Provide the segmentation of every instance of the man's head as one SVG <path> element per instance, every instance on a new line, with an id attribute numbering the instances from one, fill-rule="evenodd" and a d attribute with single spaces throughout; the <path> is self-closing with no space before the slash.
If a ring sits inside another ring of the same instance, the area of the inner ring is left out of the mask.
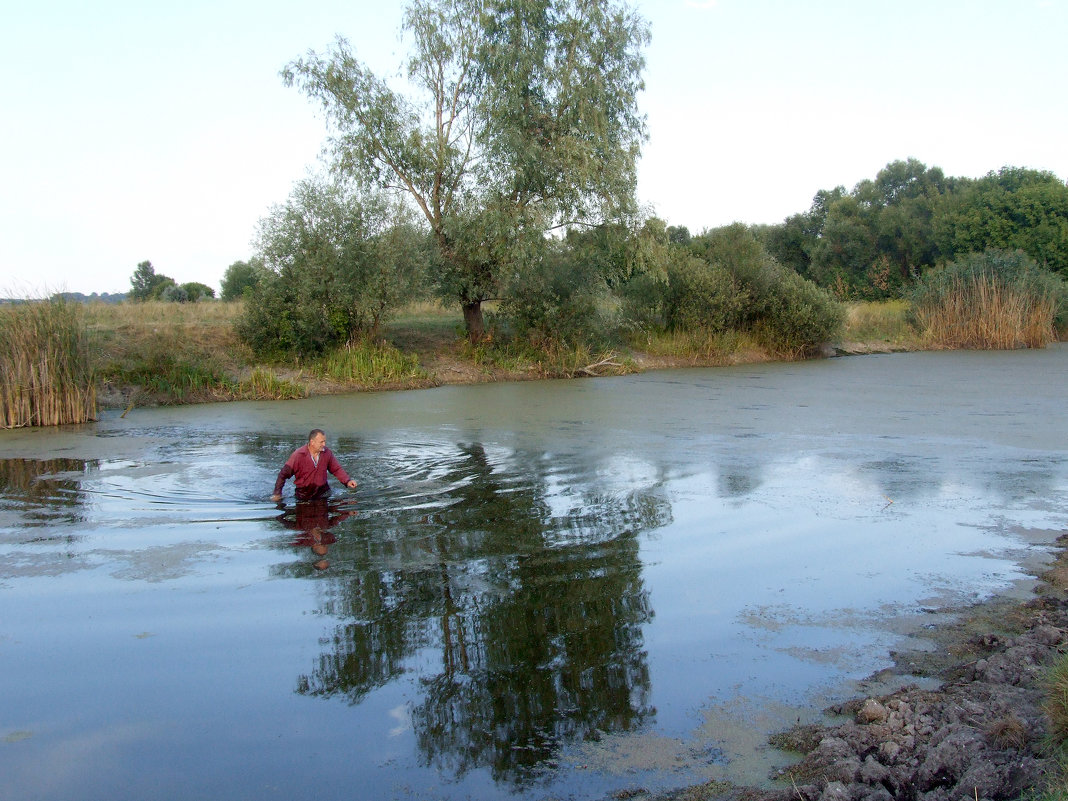
<path id="1" fill-rule="evenodd" d="M 315 428 L 309 433 L 308 446 L 310 452 L 314 455 L 319 454 L 326 446 L 326 440 L 325 433 L 320 429 Z"/>

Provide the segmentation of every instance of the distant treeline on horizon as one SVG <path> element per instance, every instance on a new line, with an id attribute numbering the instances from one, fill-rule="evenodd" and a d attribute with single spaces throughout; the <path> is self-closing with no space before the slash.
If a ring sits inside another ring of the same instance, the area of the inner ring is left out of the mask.
<path id="1" fill-rule="evenodd" d="M 114 303 L 123 302 L 127 297 L 126 293 L 100 293 L 94 292 L 89 295 L 79 292 L 63 292 L 50 295 L 51 299 L 60 299 L 73 302 L 87 303 L 91 302 Z M 38 298 L 0 298 L 0 304 L 24 303 Z"/>

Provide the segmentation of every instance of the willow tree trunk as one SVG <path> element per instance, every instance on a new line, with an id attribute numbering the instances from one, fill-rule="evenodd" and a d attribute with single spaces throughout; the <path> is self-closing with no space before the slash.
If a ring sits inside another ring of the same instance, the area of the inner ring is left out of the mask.
<path id="1" fill-rule="evenodd" d="M 484 335 L 484 328 L 483 315 L 481 307 L 481 299 L 462 303 L 465 326 L 469 342 L 474 345 L 480 342 Z"/>

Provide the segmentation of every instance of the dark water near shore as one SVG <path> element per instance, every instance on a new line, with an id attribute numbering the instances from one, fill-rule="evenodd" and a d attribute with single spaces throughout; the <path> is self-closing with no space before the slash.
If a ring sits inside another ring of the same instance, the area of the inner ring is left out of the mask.
<path id="1" fill-rule="evenodd" d="M 785 758 L 763 746 L 766 736 L 851 691 L 945 608 L 1019 590 L 1068 520 L 1068 347 L 1033 352 L 906 354 L 714 370 L 670 371 L 616 379 L 493 385 L 276 402 L 143 410 L 60 431 L 0 432 L 0 797 L 56 799 L 313 798 L 599 798 L 622 788 L 665 789 L 711 778 L 758 781 Z M 314 424 L 326 428 L 332 449 L 361 484 L 356 492 L 337 489 L 325 507 L 267 501 L 278 467 Z"/>

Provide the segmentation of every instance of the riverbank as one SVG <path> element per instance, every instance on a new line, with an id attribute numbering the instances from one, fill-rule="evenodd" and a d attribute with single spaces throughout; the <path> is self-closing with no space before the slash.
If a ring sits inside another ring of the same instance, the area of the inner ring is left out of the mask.
<path id="1" fill-rule="evenodd" d="M 381 340 L 326 359 L 297 362 L 266 362 L 258 360 L 238 336 L 234 325 L 241 313 L 241 303 L 151 304 L 96 304 L 88 307 L 87 323 L 91 340 L 98 404 L 102 409 L 252 399 L 282 399 L 361 391 L 416 389 L 444 385 L 612 375 L 682 367 L 707 367 L 778 361 L 795 357 L 771 350 L 752 337 L 734 332 L 715 335 L 686 333 L 632 336 L 624 347 L 603 351 L 583 349 L 549 352 L 488 342 L 476 349 L 462 337 L 462 318 L 457 311 L 426 302 L 403 309 L 383 330 Z M 823 356 L 922 349 L 923 344 L 905 321 L 905 304 L 892 302 L 879 304 L 851 304 L 841 339 L 824 347 Z"/>
<path id="2" fill-rule="evenodd" d="M 734 787 L 717 781 L 655 796 L 636 788 L 624 797 L 644 801 L 846 801 L 904 799 L 911 801 L 946 801 L 962 799 L 1057 799 L 1065 796 L 1065 781 L 1061 759 L 1063 746 L 1050 731 L 1051 671 L 1068 649 L 1068 533 L 1058 538 L 1056 558 L 1039 577 L 1032 597 L 1024 600 L 1000 597 L 955 612 L 953 622 L 932 626 L 923 635 L 931 644 L 931 650 L 909 650 L 893 654 L 895 665 L 868 680 L 873 687 L 907 680 L 912 682 L 894 692 L 853 697 L 824 710 L 828 723 L 800 726 L 771 736 L 769 745 L 800 755 L 799 761 L 775 776 L 777 788 Z M 921 688 L 915 680 L 938 681 L 937 689 Z"/>

